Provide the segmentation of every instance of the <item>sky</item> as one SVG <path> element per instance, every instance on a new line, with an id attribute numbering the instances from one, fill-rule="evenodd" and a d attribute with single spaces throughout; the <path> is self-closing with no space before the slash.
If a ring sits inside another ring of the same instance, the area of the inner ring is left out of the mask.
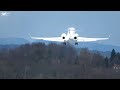
<path id="1" fill-rule="evenodd" d="M 8 16 L 0 16 L 0 38 L 12 37 L 23 38 L 28 39 L 26 40 L 32 41 L 30 37 L 29 38 L 29 34 L 30 32 L 31 36 L 45 37 L 56 37 L 61 36 L 62 33 L 67 33 L 68 28 L 70 27 L 74 27 L 79 35 L 79 36 L 84 37 L 88 37 L 105 38 L 109 36 L 110 33 L 111 35 L 110 40 L 107 40 L 100 42 L 104 44 L 120 46 L 120 11 L 7 11 L 11 14 Z M 0 13 L 2 12 L 1 10 Z"/>

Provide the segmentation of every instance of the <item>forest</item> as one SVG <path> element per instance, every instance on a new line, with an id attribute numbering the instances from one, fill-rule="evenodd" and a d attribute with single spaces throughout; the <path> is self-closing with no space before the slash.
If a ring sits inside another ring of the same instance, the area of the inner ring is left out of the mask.
<path id="1" fill-rule="evenodd" d="M 47 45 L 44 43 L 31 43 L 33 44 L 28 43 L 26 44 L 20 45 L 19 47 L 13 48 L 8 48 L 0 49 L 0 79 L 119 79 L 120 77 L 120 53 L 115 51 L 114 48 L 111 52 L 111 56 L 109 57 L 105 57 L 100 54 L 99 51 L 96 53 L 94 53 L 87 48 L 82 48 L 78 50 L 72 46 L 70 45 L 66 45 L 51 43 Z"/>

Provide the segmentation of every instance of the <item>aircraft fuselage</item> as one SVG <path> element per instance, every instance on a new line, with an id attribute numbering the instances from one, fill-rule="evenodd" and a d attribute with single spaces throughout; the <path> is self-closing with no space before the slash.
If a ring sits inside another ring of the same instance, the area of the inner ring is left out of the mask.
<path id="1" fill-rule="evenodd" d="M 70 43 L 74 42 L 77 42 L 77 36 L 74 35 L 77 34 L 75 28 L 72 28 L 72 27 L 68 29 L 68 32 L 65 38 L 65 41 Z M 77 44 L 78 43 L 76 43 L 76 44 Z"/>

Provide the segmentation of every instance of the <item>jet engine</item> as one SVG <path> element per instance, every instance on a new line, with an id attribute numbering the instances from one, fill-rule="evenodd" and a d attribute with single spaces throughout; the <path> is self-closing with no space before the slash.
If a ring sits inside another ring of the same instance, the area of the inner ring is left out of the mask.
<path id="1" fill-rule="evenodd" d="M 75 41 L 79 35 L 77 34 L 75 34 L 74 37 Z"/>
<path id="2" fill-rule="evenodd" d="M 66 34 L 64 33 L 61 35 L 62 39 L 65 39 L 66 38 Z"/>

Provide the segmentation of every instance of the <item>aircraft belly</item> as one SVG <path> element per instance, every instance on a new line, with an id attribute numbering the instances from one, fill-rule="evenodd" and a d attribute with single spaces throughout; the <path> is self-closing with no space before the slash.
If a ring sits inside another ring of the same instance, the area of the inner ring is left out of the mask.
<path id="1" fill-rule="evenodd" d="M 72 39 L 69 39 L 68 42 L 70 43 L 74 43 L 76 41 Z"/>

